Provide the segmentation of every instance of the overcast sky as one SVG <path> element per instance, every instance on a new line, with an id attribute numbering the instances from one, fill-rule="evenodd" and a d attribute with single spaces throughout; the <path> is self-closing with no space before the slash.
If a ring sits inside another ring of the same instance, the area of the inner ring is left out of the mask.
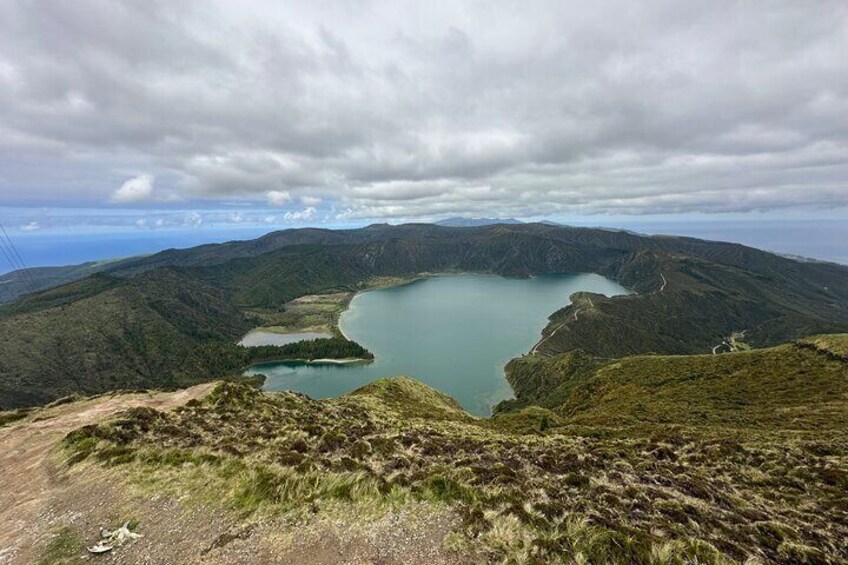
<path id="1" fill-rule="evenodd" d="M 848 205 L 848 1 L 830 1 L 518 1 L 254 2 L 22 0 L 0 3 L 0 205 L 99 209 L 180 209 L 182 221 L 192 222 L 190 209 L 248 206 L 257 217 L 296 222 L 425 218 L 455 215 L 527 217 L 592 214 L 672 214 L 774 211 L 787 214 L 842 210 Z"/>

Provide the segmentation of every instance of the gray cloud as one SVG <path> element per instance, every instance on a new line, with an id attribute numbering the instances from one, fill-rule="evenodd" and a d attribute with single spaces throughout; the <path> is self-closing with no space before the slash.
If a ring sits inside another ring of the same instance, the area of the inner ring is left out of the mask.
<path id="1" fill-rule="evenodd" d="M 339 218 L 414 217 L 462 213 L 497 214 L 725 212 L 799 207 L 845 207 L 848 201 L 848 6 L 843 1 L 701 2 L 676 1 L 435 3 L 359 1 L 322 3 L 220 2 L 135 2 L 46 0 L 0 4 L 0 202 L 104 203 L 137 178 L 157 179 L 151 198 L 194 201 L 241 199 L 295 207 L 288 213 L 315 216 L 312 205 L 325 201 Z"/>

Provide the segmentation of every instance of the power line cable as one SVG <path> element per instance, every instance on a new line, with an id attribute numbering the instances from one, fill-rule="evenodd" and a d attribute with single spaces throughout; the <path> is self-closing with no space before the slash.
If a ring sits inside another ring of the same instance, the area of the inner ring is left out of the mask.
<path id="1" fill-rule="evenodd" d="M 17 273 L 23 283 L 31 289 L 32 287 L 31 282 L 22 269 L 6 239 L 0 234 L 0 249 L 8 262 L 11 266 L 13 271 Z"/>
<path id="2" fill-rule="evenodd" d="M 11 250 L 11 255 L 16 258 L 24 274 L 24 277 L 28 284 L 32 292 L 36 292 L 36 286 L 33 278 L 23 259 L 17 249 L 13 241 L 6 231 L 4 226 L 0 222 L 0 230 L 7 241 L 8 245 Z"/>
<path id="3" fill-rule="evenodd" d="M 5 238 L 0 234 L 0 244 L 3 254 L 11 266 L 13 270 L 19 270 L 20 268 L 19 264 L 17 263 Z"/>
<path id="4" fill-rule="evenodd" d="M 18 269 L 16 262 L 12 258 L 7 250 L 7 246 L 5 240 L 0 236 L 0 250 L 13 270 L 14 271 Z"/>
<path id="5" fill-rule="evenodd" d="M 33 286 L 31 282 L 21 270 L 19 265 L 16 261 L 5 239 L 0 235 L 0 251 L 11 267 L 13 272 L 19 273 L 19 280 L 31 291 L 33 290 Z"/>
<path id="6" fill-rule="evenodd" d="M 0 236 L 0 240 L 5 248 L 7 253 L 9 254 L 7 258 L 12 261 L 12 266 L 16 269 L 22 268 L 21 263 L 12 251 L 12 246 L 9 240 L 9 236 L 4 227 Z M 0 224 L 0 228 L 2 228 L 2 224 Z"/>
<path id="7" fill-rule="evenodd" d="M 0 251 L 6 259 L 6 260 L 12 268 L 12 274 L 19 271 L 17 264 L 9 253 L 8 247 L 6 244 L 6 240 L 0 237 Z M 2 287 L 7 298 L 11 298 L 14 294 L 14 291 L 11 285 L 7 281 Z M 32 290 L 32 286 L 25 276 L 20 275 L 18 280 L 22 282 L 24 286 L 28 287 Z M 12 278 L 9 282 L 15 282 Z"/>

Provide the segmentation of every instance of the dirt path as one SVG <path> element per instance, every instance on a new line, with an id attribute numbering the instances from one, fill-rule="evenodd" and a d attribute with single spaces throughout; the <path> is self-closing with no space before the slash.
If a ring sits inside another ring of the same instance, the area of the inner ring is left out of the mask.
<path id="1" fill-rule="evenodd" d="M 720 348 L 729 345 L 724 341 L 719 344 L 713 347 L 712 350 L 712 354 L 714 355 L 718 355 L 717 350 Z"/>
<path id="2" fill-rule="evenodd" d="M 535 354 L 538 352 L 538 348 L 545 342 L 551 338 L 564 326 L 569 322 L 566 321 L 558 326 L 547 336 L 538 341 L 531 351 L 531 354 Z M 573 317 L 573 321 L 578 321 L 578 314 L 582 311 L 580 308 L 576 308 Z M 588 297 L 589 307 L 594 309 L 594 305 L 591 297 Z"/>
<path id="3" fill-rule="evenodd" d="M 25 419 L 0 429 L 0 514 L 0 563 L 13 562 L 20 548 L 31 545 L 36 536 L 44 534 L 39 519 L 48 503 L 51 490 L 51 451 L 67 433 L 84 425 L 102 421 L 124 410 L 139 406 L 147 406 L 164 410 L 179 406 L 190 400 L 204 395 L 214 387 L 214 383 L 205 383 L 182 391 L 108 395 L 36 411 Z"/>
<path id="4" fill-rule="evenodd" d="M 461 518 L 453 511 L 417 503 L 366 522 L 342 520 L 344 514 L 315 517 L 314 521 L 292 521 L 284 515 L 245 521 L 238 513 L 180 496 L 152 494 L 134 490 L 115 469 L 92 466 L 82 471 L 68 472 L 61 469 L 55 448 L 67 433 L 82 426 L 107 420 L 123 410 L 141 405 L 163 410 L 175 408 L 212 390 L 214 382 L 171 393 L 114 394 L 40 410 L 0 430 L 0 565 L 34 564 L 43 562 L 142 565 L 158 564 L 215 565 L 270 563 L 313 565 L 378 563 L 386 565 L 435 565 L 481 563 L 481 556 L 455 553 L 444 546 L 444 536 L 461 528 Z M 138 520 L 143 537 L 110 553 L 92 557 L 84 549 L 95 542 L 100 527 L 114 527 L 131 518 Z M 51 549 L 63 531 L 74 540 L 70 549 L 57 556 Z"/>

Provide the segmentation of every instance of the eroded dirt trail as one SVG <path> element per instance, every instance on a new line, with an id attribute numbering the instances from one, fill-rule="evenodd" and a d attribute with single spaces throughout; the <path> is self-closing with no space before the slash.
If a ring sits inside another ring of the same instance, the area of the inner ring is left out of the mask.
<path id="1" fill-rule="evenodd" d="M 103 421 L 131 407 L 146 406 L 164 410 L 173 408 L 206 394 L 214 387 L 215 383 L 207 383 L 175 392 L 160 392 L 108 395 L 36 411 L 25 419 L 0 429 L 0 563 L 20 562 L 21 551 L 33 545 L 39 536 L 44 534 L 45 524 L 39 523 L 50 502 L 54 471 L 51 465 L 51 452 L 67 433 L 82 426 Z"/>
<path id="2" fill-rule="evenodd" d="M 95 466 L 69 473 L 63 468 L 57 446 L 68 432 L 88 424 L 103 422 L 129 408 L 145 406 L 163 410 L 172 409 L 209 392 L 216 384 L 211 382 L 178 392 L 110 395 L 39 410 L 20 421 L 0 429 L 0 565 L 48 563 L 89 563 L 140 565 L 161 564 L 292 564 L 311 565 L 346 564 L 425 565 L 470 564 L 480 562 L 479 556 L 460 554 L 444 548 L 444 537 L 460 527 L 460 517 L 453 511 L 414 504 L 367 521 L 341 519 L 333 514 L 307 522 L 292 522 L 284 515 L 247 520 L 238 513 L 192 501 L 186 497 L 134 492 L 117 470 Z M 96 556 L 86 554 L 85 547 L 99 540 L 99 527 L 113 528 L 132 518 L 139 520 L 142 538 L 109 553 Z M 58 559 L 48 550 L 63 530 L 74 536 L 74 547 Z"/>

